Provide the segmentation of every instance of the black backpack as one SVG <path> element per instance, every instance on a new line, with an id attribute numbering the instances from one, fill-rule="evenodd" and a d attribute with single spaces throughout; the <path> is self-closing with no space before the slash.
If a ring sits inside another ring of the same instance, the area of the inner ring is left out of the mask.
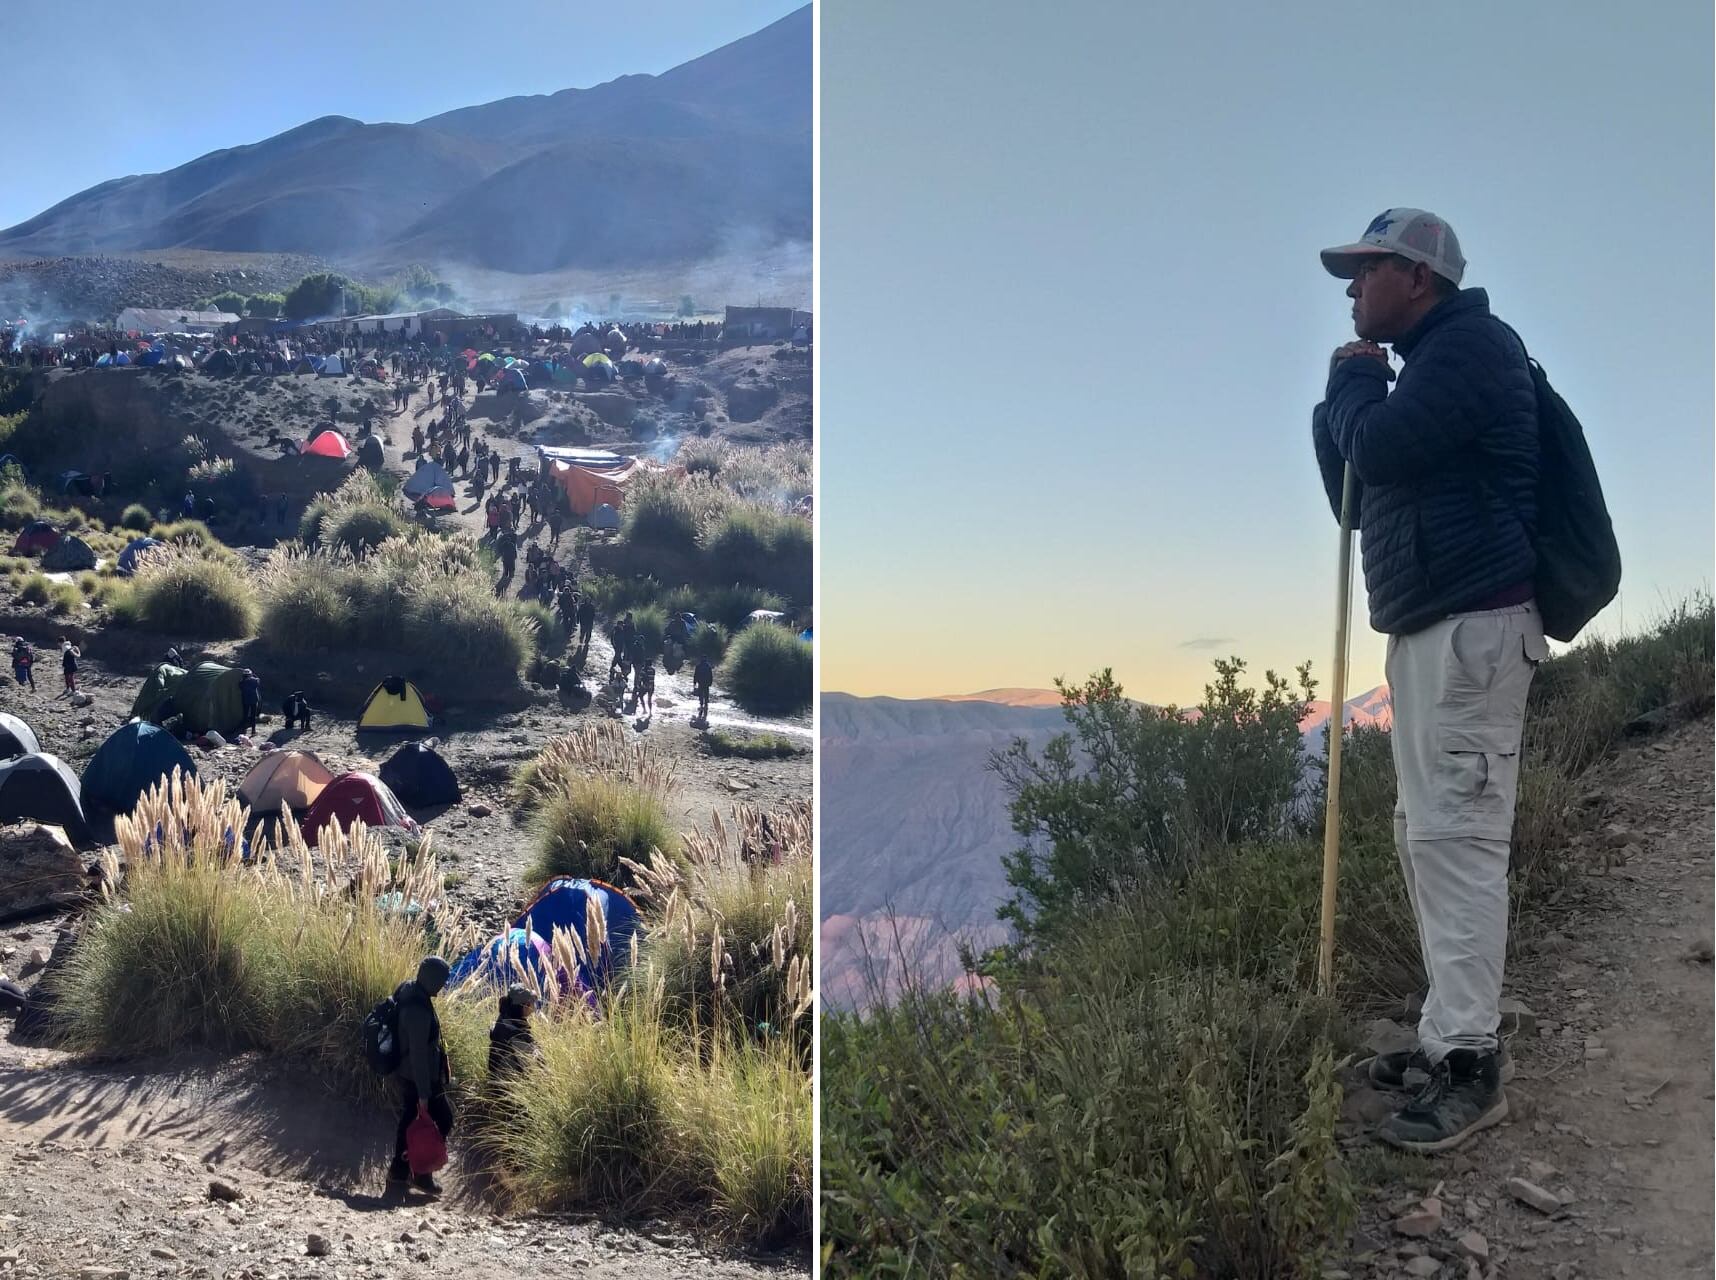
<path id="1" fill-rule="evenodd" d="M 1569 643 L 1598 612 L 1615 599 L 1621 578 L 1620 553 L 1594 465 L 1581 424 L 1565 401 L 1551 386 L 1544 369 L 1526 352 L 1536 392 L 1540 454 L 1538 475 L 1535 594 L 1547 636 Z M 1523 349 L 1524 341 L 1509 327 Z"/>
<path id="2" fill-rule="evenodd" d="M 398 1030 L 399 1004 L 390 994 L 377 1003 L 366 1017 L 362 1025 L 362 1030 L 365 1053 L 370 1066 L 379 1075 L 390 1075 L 400 1066 L 402 1051 Z"/>

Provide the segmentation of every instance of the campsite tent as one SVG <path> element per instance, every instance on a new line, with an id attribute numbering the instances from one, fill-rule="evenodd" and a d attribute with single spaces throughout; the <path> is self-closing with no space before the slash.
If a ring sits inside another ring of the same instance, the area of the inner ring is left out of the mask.
<path id="1" fill-rule="evenodd" d="M 414 683 L 397 676 L 390 677 L 377 685 L 366 700 L 358 718 L 358 731 L 373 730 L 379 731 L 428 729 L 430 717 L 422 695 Z"/>
<path id="2" fill-rule="evenodd" d="M 135 362 L 141 366 L 151 366 L 158 365 L 163 360 L 165 353 L 161 346 L 157 345 L 139 352 Z"/>
<path id="3" fill-rule="evenodd" d="M 89 544 L 77 536 L 69 534 L 63 537 L 42 555 L 42 568 L 49 572 L 76 572 L 95 569 L 98 560 Z"/>
<path id="4" fill-rule="evenodd" d="M 201 364 L 201 371 L 211 376 L 230 374 L 237 372 L 237 362 L 232 353 L 224 347 L 218 347 L 204 358 Z"/>
<path id="5" fill-rule="evenodd" d="M 164 663 L 157 666 L 145 680 L 129 712 L 129 716 L 157 723 L 173 713 L 168 705 L 172 700 L 176 689 L 186 673 L 183 668 Z"/>
<path id="6" fill-rule="evenodd" d="M 0 822 L 36 821 L 61 826 L 75 840 L 83 840 L 87 832 L 81 801 L 80 785 L 76 776 L 57 756 L 47 753 L 33 753 L 0 765 Z"/>
<path id="7" fill-rule="evenodd" d="M 0 761 L 40 752 L 40 744 L 34 732 L 26 723 L 11 714 L 0 713 Z"/>
<path id="8" fill-rule="evenodd" d="M 186 751 L 171 734 L 152 724 L 134 721 L 118 728 L 100 747 L 85 766 L 81 783 L 83 799 L 87 805 L 99 804 L 119 813 L 128 813 L 136 807 L 144 792 L 172 774 L 176 767 L 192 778 L 197 774 L 196 765 Z"/>
<path id="9" fill-rule="evenodd" d="M 84 472 L 75 470 L 68 470 L 59 474 L 59 487 L 62 494 L 80 494 L 84 496 L 93 496 L 95 492 L 95 479 Z"/>
<path id="10" fill-rule="evenodd" d="M 378 775 L 405 804 L 415 808 L 456 803 L 461 797 L 461 791 L 453 771 L 439 754 L 424 743 L 405 743 L 382 765 Z"/>
<path id="11" fill-rule="evenodd" d="M 407 498 L 413 501 L 421 500 L 434 490 L 443 488 L 452 493 L 454 484 L 453 477 L 439 464 L 429 459 L 419 463 L 415 471 L 403 484 L 402 491 Z"/>
<path id="12" fill-rule="evenodd" d="M 240 783 L 237 792 L 239 799 L 257 813 L 275 813 L 284 805 L 295 810 L 307 809 L 334 780 L 334 776 L 311 751 L 271 751 L 253 766 Z"/>
<path id="13" fill-rule="evenodd" d="M 500 991 L 519 979 L 511 959 L 515 953 L 519 963 L 535 977 L 539 986 L 544 983 L 547 975 L 555 969 L 550 943 L 542 934 L 514 927 L 509 929 L 471 951 L 454 966 L 448 981 L 448 988 L 467 980 L 482 981 Z"/>
<path id="14" fill-rule="evenodd" d="M 300 450 L 301 455 L 340 459 L 348 458 L 353 450 L 340 432 L 331 429 L 320 432 Z"/>
<path id="15" fill-rule="evenodd" d="M 383 445 L 379 437 L 372 435 L 363 438 L 358 450 L 359 462 L 372 470 L 378 470 L 385 464 L 385 454 Z"/>
<path id="16" fill-rule="evenodd" d="M 323 362 L 320 369 L 321 376 L 342 376 L 345 372 L 344 362 L 339 355 L 330 355 Z"/>
<path id="17" fill-rule="evenodd" d="M 598 880 L 559 878 L 550 881 L 512 926 L 537 933 L 551 942 L 555 928 L 570 930 L 587 946 L 586 920 L 589 910 L 600 911 L 606 924 L 606 939 L 601 952 L 579 965 L 578 979 L 587 990 L 598 990 L 630 962 L 632 941 L 639 928 L 638 912 L 632 900 L 618 888 Z"/>
<path id="18" fill-rule="evenodd" d="M 241 688 L 243 677 L 242 670 L 204 661 L 183 674 L 170 688 L 169 693 L 177 712 L 184 716 L 186 730 L 201 735 L 212 730 L 230 739 L 244 722 Z M 141 714 L 134 707 L 133 714 Z"/>
<path id="19" fill-rule="evenodd" d="M 581 517 L 588 516 L 599 504 L 606 503 L 618 509 L 623 504 L 625 488 L 636 478 L 660 467 L 647 461 L 593 450 L 570 450 L 545 449 L 540 451 L 551 477 L 565 492 L 573 515 Z M 566 455 L 577 453 L 591 455 L 587 461 Z"/>
<path id="20" fill-rule="evenodd" d="M 306 375 L 318 372 L 315 366 L 308 357 L 301 357 L 293 367 L 293 373 L 300 375 Z"/>
<path id="21" fill-rule="evenodd" d="M 528 387 L 524 373 L 517 368 L 507 368 L 500 371 L 494 379 L 494 385 L 501 390 L 514 390 L 523 391 Z"/>
<path id="22" fill-rule="evenodd" d="M 603 502 L 595 506 L 590 513 L 588 524 L 591 528 L 599 530 L 612 531 L 618 530 L 620 526 L 618 511 L 611 503 Z"/>
<path id="23" fill-rule="evenodd" d="M 38 520 L 29 523 L 21 530 L 10 552 L 14 556 L 34 555 L 45 551 L 57 544 L 61 536 L 59 532 L 50 522 Z"/>
<path id="24" fill-rule="evenodd" d="M 151 537 L 140 537 L 132 540 L 121 553 L 117 561 L 117 568 L 120 575 L 129 576 L 135 573 L 140 558 L 151 549 L 165 545 L 160 541 Z"/>
<path id="25" fill-rule="evenodd" d="M 369 827 L 393 827 L 415 832 L 420 830 L 385 783 L 370 773 L 349 772 L 331 781 L 310 805 L 305 815 L 301 830 L 306 843 L 315 848 L 323 830 L 331 824 L 343 830 L 360 819 Z"/>

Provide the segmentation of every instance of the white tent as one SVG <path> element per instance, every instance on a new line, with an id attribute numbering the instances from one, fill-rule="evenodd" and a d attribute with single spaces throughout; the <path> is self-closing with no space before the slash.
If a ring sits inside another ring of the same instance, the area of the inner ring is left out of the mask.
<path id="1" fill-rule="evenodd" d="M 338 355 L 331 355 L 326 358 L 321 370 L 321 376 L 341 376 L 345 372 L 343 360 Z"/>

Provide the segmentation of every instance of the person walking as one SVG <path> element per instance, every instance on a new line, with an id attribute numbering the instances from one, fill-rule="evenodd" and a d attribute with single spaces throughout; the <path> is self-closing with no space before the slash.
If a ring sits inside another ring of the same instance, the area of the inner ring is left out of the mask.
<path id="1" fill-rule="evenodd" d="M 452 1079 L 434 999 L 444 988 L 451 972 L 448 962 L 437 955 L 422 959 L 415 978 L 401 983 L 393 994 L 398 1007 L 398 1038 L 400 1058 L 396 1073 L 402 1091 L 393 1160 L 387 1173 L 390 1184 L 408 1181 L 413 1188 L 437 1196 L 443 1189 L 430 1172 L 413 1175 L 406 1157 L 408 1128 L 422 1110 L 428 1113 L 444 1140 L 453 1128 L 454 1114 L 446 1090 Z"/>
<path id="2" fill-rule="evenodd" d="M 81 656 L 80 650 L 67 639 L 62 639 L 62 667 L 64 675 L 65 693 L 69 695 L 77 692 L 76 680 L 78 669 L 78 661 Z"/>
<path id="3" fill-rule="evenodd" d="M 577 606 L 577 618 L 579 633 L 579 647 L 587 649 L 591 640 L 596 613 L 593 596 L 584 593 Z"/>
<path id="4" fill-rule="evenodd" d="M 698 715 L 699 722 L 707 723 L 713 676 L 713 665 L 706 655 L 700 657 L 694 670 L 693 683 L 699 706 Z"/>
<path id="5" fill-rule="evenodd" d="M 14 673 L 17 683 L 21 686 L 27 685 L 32 692 L 37 691 L 33 675 L 34 654 L 29 644 L 21 635 L 14 639 L 11 656 Z"/>
<path id="6" fill-rule="evenodd" d="M 1512 1069 L 1497 1035 L 1508 922 L 1508 869 L 1527 691 L 1548 650 L 1534 589 L 1538 426 L 1534 380 L 1521 342 L 1492 312 L 1484 289 L 1461 287 L 1465 264 L 1456 236 L 1445 220 L 1421 210 L 1395 207 L 1374 218 L 1357 242 L 1322 251 L 1323 266 L 1347 285 L 1357 339 L 1333 353 L 1324 401 L 1313 412 L 1313 446 L 1330 503 L 1339 517 L 1344 469 L 1351 465 L 1371 626 L 1387 636 L 1386 674 L 1393 702 L 1392 751 L 1397 780 L 1394 838 L 1429 983 L 1413 1050 L 1378 1055 L 1367 1070 L 1378 1088 L 1417 1091 L 1377 1129 L 1384 1142 L 1421 1154 L 1448 1151 L 1508 1115 L 1504 1084 Z M 1382 343 L 1406 361 L 1397 380 Z"/>

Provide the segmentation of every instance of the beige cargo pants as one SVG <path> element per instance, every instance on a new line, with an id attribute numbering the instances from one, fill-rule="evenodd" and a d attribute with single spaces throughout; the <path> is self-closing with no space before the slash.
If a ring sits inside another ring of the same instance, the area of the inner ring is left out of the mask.
<path id="1" fill-rule="evenodd" d="M 1454 1049 L 1496 1050 L 1508 917 L 1508 868 L 1526 700 L 1533 673 L 1549 652 L 1535 602 L 1496 610 L 1453 615 L 1413 634 L 1388 638 L 1386 672 L 1393 699 L 1392 749 L 1397 779 L 1395 842 L 1416 923 L 1429 989 L 1419 1024 L 1420 1045 L 1434 1064 Z"/>

